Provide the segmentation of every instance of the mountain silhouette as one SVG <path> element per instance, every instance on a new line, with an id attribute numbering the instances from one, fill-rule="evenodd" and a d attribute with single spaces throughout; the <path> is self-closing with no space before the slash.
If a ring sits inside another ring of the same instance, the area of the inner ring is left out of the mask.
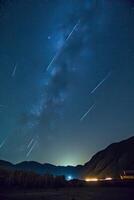
<path id="1" fill-rule="evenodd" d="M 63 175 L 66 177 L 70 176 L 73 178 L 77 178 L 96 177 L 100 178 L 111 177 L 115 178 L 119 177 L 123 170 L 134 170 L 134 136 L 130 138 L 120 142 L 114 143 L 110 145 L 106 148 L 104 150 L 100 151 L 93 156 L 90 161 L 89 161 L 82 166 L 83 165 L 73 166 L 56 166 L 48 163 L 44 164 L 39 163 L 34 161 L 27 161 L 21 162 L 17 164 L 13 164 L 7 161 L 1 160 L 0 161 L 0 167 L 9 169 L 10 170 L 16 170 L 31 171 L 35 172 L 39 174 L 51 174 L 55 176 L 58 176 Z"/>
<path id="2" fill-rule="evenodd" d="M 91 177 L 95 176 L 102 178 L 110 176 L 111 177 L 119 177 L 123 170 L 133 170 L 134 168 L 134 136 L 130 138 L 117 143 L 114 143 L 110 145 L 105 149 L 99 152 L 93 156 L 91 160 L 84 165 L 83 170 L 83 176 L 87 176 Z"/>

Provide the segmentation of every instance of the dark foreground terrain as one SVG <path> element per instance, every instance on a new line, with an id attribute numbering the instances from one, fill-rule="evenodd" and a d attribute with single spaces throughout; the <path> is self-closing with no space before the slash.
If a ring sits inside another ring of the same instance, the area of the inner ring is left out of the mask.
<path id="1" fill-rule="evenodd" d="M 10 191 L 4 190 L 6 191 L 0 191 L 0 200 L 133 200 L 134 198 L 134 189 L 133 187 L 129 188 L 125 187 L 81 187 L 83 188 L 80 187 L 76 188 L 69 188 L 45 190 L 39 190 L 35 191 L 31 190 L 25 191 Z"/>

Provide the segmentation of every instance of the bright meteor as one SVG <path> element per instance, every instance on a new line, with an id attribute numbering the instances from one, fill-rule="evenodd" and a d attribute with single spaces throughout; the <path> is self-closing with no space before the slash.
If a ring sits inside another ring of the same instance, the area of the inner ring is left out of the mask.
<path id="1" fill-rule="evenodd" d="M 101 82 L 89 93 L 92 94 L 106 81 L 111 75 L 111 72 L 109 72 Z"/>
<path id="2" fill-rule="evenodd" d="M 34 141 L 34 139 L 32 138 L 27 147 L 27 148 L 31 148 L 30 147 Z"/>
<path id="3" fill-rule="evenodd" d="M 80 19 L 75 25 L 72 30 L 67 37 L 64 43 L 59 51 L 57 52 L 56 53 L 47 67 L 47 72 L 51 66 L 60 54 L 66 43 L 70 38 L 71 37 L 73 33 L 76 29 L 78 26 L 80 22 Z"/>
<path id="4" fill-rule="evenodd" d="M 95 106 L 95 104 L 93 104 L 89 109 L 80 119 L 80 121 L 83 121 L 85 117 L 89 114 L 90 110 L 91 112 L 92 110 Z"/>
<path id="5" fill-rule="evenodd" d="M 26 155 L 27 158 L 31 153 L 35 147 L 37 143 L 37 141 L 35 141 L 30 149 Z"/>
<path id="6" fill-rule="evenodd" d="M 72 30 L 68 36 L 65 41 L 65 43 L 69 40 L 71 36 L 79 24 L 80 23 L 80 19 L 75 25 Z"/>

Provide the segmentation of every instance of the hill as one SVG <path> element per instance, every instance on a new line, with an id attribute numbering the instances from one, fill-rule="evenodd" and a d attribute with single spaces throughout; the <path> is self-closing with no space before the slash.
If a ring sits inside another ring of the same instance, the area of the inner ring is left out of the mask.
<path id="1" fill-rule="evenodd" d="M 57 166 L 53 165 L 46 163 L 48 164 L 42 164 L 37 162 L 31 161 L 27 161 L 21 162 L 17 164 L 13 164 L 9 162 L 2 160 L 0 160 L 0 167 L 5 168 L 11 170 L 17 170 L 30 171 L 34 172 L 41 175 L 44 174 L 51 174 L 55 176 L 59 176 L 64 175 L 68 180 L 68 177 L 73 178 L 79 178 L 80 173 L 81 174 L 82 167 L 81 165 L 75 166 L 77 167 L 71 166 Z"/>
<path id="2" fill-rule="evenodd" d="M 111 177 L 119 177 L 120 173 L 122 173 L 123 170 L 130 170 L 134 169 L 134 137 L 132 137 L 130 138 L 117 143 L 114 143 L 110 145 L 105 149 L 99 152 L 93 156 L 91 160 L 84 165 L 83 170 L 83 175 L 84 177 L 91 176 L 91 177 L 95 176 L 102 178 L 110 176 Z"/>
<path id="3" fill-rule="evenodd" d="M 110 145 L 105 149 L 99 152 L 92 157 L 90 161 L 89 161 L 84 165 L 79 165 L 75 167 L 73 166 L 56 166 L 46 163 L 48 164 L 42 164 L 37 162 L 31 161 L 25 161 L 17 164 L 13 164 L 9 162 L 2 160 L 0 160 L 0 167 L 9 169 L 10 170 L 15 170 L 32 171 L 41 175 L 44 174 L 51 174 L 55 176 L 59 176 L 64 175 L 68 180 L 68 177 L 73 179 L 74 178 L 96 177 L 100 178 L 111 177 L 115 177 L 115 178 L 119 177 L 123 170 L 134 170 L 134 154 L 133 156 L 134 148 L 134 136 L 130 138 L 117 143 L 114 143 Z"/>

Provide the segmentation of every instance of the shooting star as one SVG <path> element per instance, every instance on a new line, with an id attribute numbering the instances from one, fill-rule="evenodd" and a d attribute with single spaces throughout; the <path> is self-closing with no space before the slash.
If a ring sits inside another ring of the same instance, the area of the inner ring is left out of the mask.
<path id="1" fill-rule="evenodd" d="M 51 66 L 56 59 L 60 53 L 61 49 L 60 51 L 56 53 L 54 57 L 52 59 L 47 68 L 47 72 Z"/>
<path id="2" fill-rule="evenodd" d="M 65 41 L 60 50 L 56 53 L 47 67 L 46 71 L 47 70 L 48 71 L 51 66 L 60 54 L 64 47 L 67 41 L 69 40 L 73 33 L 76 29 L 80 23 L 80 20 L 78 20 L 78 21 L 75 25 L 72 30 L 67 37 Z"/>
<path id="3" fill-rule="evenodd" d="M 112 72 L 109 72 L 101 82 L 89 93 L 92 94 L 106 81 L 109 77 L 110 77 Z"/>
<path id="4" fill-rule="evenodd" d="M 27 158 L 31 153 L 35 147 L 37 143 L 37 142 L 36 140 L 26 155 Z"/>
<path id="5" fill-rule="evenodd" d="M 80 23 L 80 20 L 78 20 L 78 21 L 75 25 L 72 30 L 68 36 L 65 41 L 65 43 L 69 40 L 71 36 L 76 29 Z"/>
<path id="6" fill-rule="evenodd" d="M 92 110 L 95 106 L 95 104 L 93 104 L 89 109 L 80 119 L 80 121 L 83 121 L 85 117 L 89 114 L 90 110 L 91 112 Z"/>
<path id="7" fill-rule="evenodd" d="M 7 139 L 8 138 L 4 139 L 0 145 L 0 149 L 4 146 Z"/>
<path id="8" fill-rule="evenodd" d="M 17 67 L 17 64 L 15 64 L 14 68 L 11 75 L 13 78 L 15 76 Z"/>
<path id="9" fill-rule="evenodd" d="M 27 147 L 27 148 L 31 148 L 30 147 L 34 141 L 34 139 L 32 138 Z"/>

